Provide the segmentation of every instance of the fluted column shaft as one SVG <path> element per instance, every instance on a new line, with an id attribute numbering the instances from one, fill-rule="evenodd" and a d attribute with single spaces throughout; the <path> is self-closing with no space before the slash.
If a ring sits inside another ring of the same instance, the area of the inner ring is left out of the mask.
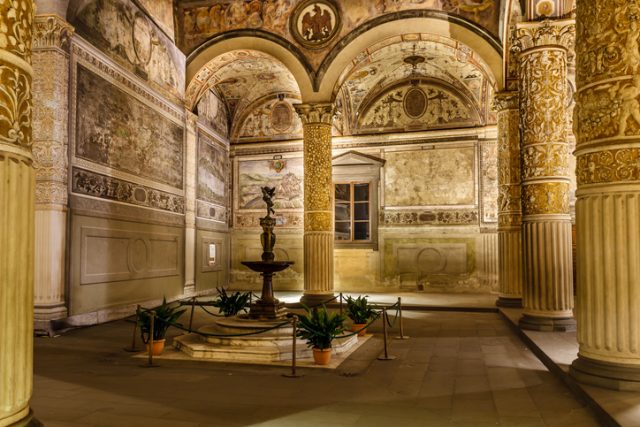
<path id="1" fill-rule="evenodd" d="M 4 427 L 16 423 L 27 422 L 30 416 L 29 401 L 32 390 L 33 342 L 34 216 L 34 171 L 32 162 L 31 97 L 32 74 L 31 53 L 33 15 L 33 1 L 22 0 L 18 2 L 0 2 L 0 97 L 0 426 Z"/>
<path id="2" fill-rule="evenodd" d="M 578 190 L 576 208 L 577 244 L 577 308 L 579 356 L 571 368 L 571 374 L 581 381 L 616 389 L 640 390 L 640 246 L 640 94 L 640 64 L 638 20 L 640 1 L 616 2 L 605 0 L 580 0 L 577 6 L 577 88 L 575 122 Z"/>
<path id="3" fill-rule="evenodd" d="M 567 49 L 573 42 L 575 27 L 572 20 L 539 23 L 523 23 L 518 25 L 518 39 L 520 46 L 520 72 L 522 148 L 521 156 L 523 224 L 522 230 L 524 271 L 523 294 L 524 314 L 519 326 L 527 329 L 544 330 L 575 330 L 575 322 L 572 318 L 573 300 L 572 275 L 571 228 L 569 200 L 570 182 L 568 131 L 566 117 L 567 93 Z"/>
<path id="4" fill-rule="evenodd" d="M 302 120 L 304 139 L 304 293 L 302 301 L 306 303 L 320 302 L 333 295 L 334 206 L 334 192 L 332 180 L 332 145 L 331 136 L 333 109 L 333 104 L 300 104 L 295 107 Z"/>
<path id="5" fill-rule="evenodd" d="M 498 203 L 499 212 L 498 239 L 499 285 L 499 298 L 495 304 L 505 307 L 518 307 L 522 306 L 523 271 L 522 248 L 522 215 L 521 192 L 521 169 L 520 165 L 521 151 L 519 124 L 519 95 L 517 91 L 499 92 L 494 99 L 494 106 L 497 113 L 498 127 L 498 186 L 499 190 Z"/>
<path id="6" fill-rule="evenodd" d="M 32 62 L 34 71 L 33 86 L 33 159 L 36 172 L 35 207 L 35 245 L 34 306 L 35 328 L 43 332 L 51 332 L 51 320 L 67 317 L 67 310 L 65 299 L 66 233 L 68 196 L 67 192 L 68 168 L 68 111 L 69 41 L 74 29 L 60 17 L 56 15 L 39 15 L 35 17 L 33 39 L 33 53 Z"/>
<path id="7" fill-rule="evenodd" d="M 197 126 L 197 116 L 187 110 L 186 113 L 186 130 L 185 134 L 186 142 L 186 158 L 185 201 L 185 275 L 184 294 L 190 294 L 195 292 L 195 286 L 196 230 L 196 188 L 198 131 Z"/>

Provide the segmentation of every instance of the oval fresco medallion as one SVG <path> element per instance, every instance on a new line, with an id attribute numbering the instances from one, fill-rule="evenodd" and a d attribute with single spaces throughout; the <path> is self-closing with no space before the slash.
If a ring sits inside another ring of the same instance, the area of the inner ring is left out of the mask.
<path id="1" fill-rule="evenodd" d="M 403 101 L 403 105 L 405 113 L 411 118 L 416 119 L 421 117 L 425 113 L 427 106 L 427 97 L 423 90 L 416 87 L 411 87 L 405 94 Z"/>
<path id="2" fill-rule="evenodd" d="M 280 133 L 284 133 L 290 129 L 293 124 L 293 112 L 289 104 L 283 101 L 279 101 L 274 104 L 272 108 L 271 115 L 271 125 L 274 130 Z"/>
<path id="3" fill-rule="evenodd" d="M 298 5 L 291 17 L 290 25 L 292 34 L 299 43 L 308 48 L 315 49 L 325 47 L 338 33 L 341 23 L 338 9 L 334 3 L 328 0 L 305 0 Z"/>

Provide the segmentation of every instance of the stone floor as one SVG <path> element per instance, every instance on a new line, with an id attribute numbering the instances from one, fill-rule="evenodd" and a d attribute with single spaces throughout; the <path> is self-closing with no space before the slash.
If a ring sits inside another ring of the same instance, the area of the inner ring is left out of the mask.
<path id="1" fill-rule="evenodd" d="M 190 362 L 165 362 L 158 368 L 145 368 L 122 349 L 130 340 L 131 324 L 121 321 L 73 331 L 57 338 L 37 338 L 35 345 L 35 373 L 32 406 L 38 418 L 48 427 L 106 426 L 111 427 L 144 426 L 164 427 L 229 426 L 444 426 L 598 426 L 595 415 L 543 366 L 497 313 L 405 312 L 405 329 L 411 339 L 391 342 L 390 352 L 398 358 L 392 362 L 375 360 L 381 349 L 379 326 L 374 329 L 377 335 L 354 354 L 352 363 L 336 371 L 306 369 L 302 378 L 293 379 L 282 377 L 287 368 Z M 211 321 L 204 314 L 197 314 L 196 325 Z"/>

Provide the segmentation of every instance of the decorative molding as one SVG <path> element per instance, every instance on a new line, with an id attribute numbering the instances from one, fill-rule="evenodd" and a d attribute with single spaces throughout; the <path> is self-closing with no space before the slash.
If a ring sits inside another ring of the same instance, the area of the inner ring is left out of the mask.
<path id="1" fill-rule="evenodd" d="M 333 120 L 334 106 L 332 103 L 320 103 L 316 104 L 297 104 L 293 106 L 299 115 L 306 130 L 306 125 L 315 124 L 331 125 Z"/>
<path id="2" fill-rule="evenodd" d="M 542 183 L 523 185 L 522 189 L 523 197 L 523 209 L 524 215 L 561 214 L 570 214 L 569 191 L 569 184 L 560 182 L 546 182 Z"/>
<path id="3" fill-rule="evenodd" d="M 613 149 L 595 152 L 578 156 L 577 163 L 577 179 L 579 185 L 640 181 L 640 147 L 633 148 Z"/>
<path id="4" fill-rule="evenodd" d="M 391 211 L 385 210 L 380 211 L 380 222 L 381 226 L 405 226 L 428 225 L 477 225 L 479 220 L 479 214 L 477 210 L 464 210 L 416 211 L 399 211 L 395 210 Z"/>
<path id="5" fill-rule="evenodd" d="M 74 215 L 82 215 L 135 222 L 150 224 L 157 224 L 178 227 L 184 227 L 184 217 L 181 215 L 164 211 L 120 203 L 113 203 L 112 201 L 99 199 L 82 195 L 70 194 L 69 199 L 70 206 Z"/>
<path id="6" fill-rule="evenodd" d="M 519 110 L 519 91 L 503 91 L 495 94 L 493 101 L 492 108 L 495 112 L 499 113 L 506 110 Z"/>
<path id="7" fill-rule="evenodd" d="M 574 19 L 568 20 L 547 20 L 540 22 L 525 22 L 517 24 L 517 49 L 522 53 L 533 48 L 542 47 L 558 46 L 566 49 L 570 52 L 574 52 L 576 28 Z"/>
<path id="8" fill-rule="evenodd" d="M 76 193 L 129 204 L 158 209 L 180 214 L 184 214 L 185 210 L 185 204 L 184 197 L 179 196 L 162 191 L 129 182 L 112 177 L 74 167 L 72 171 L 72 191 Z"/>

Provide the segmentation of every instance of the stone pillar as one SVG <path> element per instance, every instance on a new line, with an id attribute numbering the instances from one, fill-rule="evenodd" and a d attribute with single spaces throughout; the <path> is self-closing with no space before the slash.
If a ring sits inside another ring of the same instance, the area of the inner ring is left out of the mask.
<path id="1" fill-rule="evenodd" d="M 332 138 L 331 133 L 332 127 L 333 105 L 328 103 L 324 104 L 298 104 L 296 109 L 301 118 L 303 124 L 304 144 L 304 294 L 301 300 L 305 305 L 324 301 L 333 295 L 334 206 L 334 191 L 332 179 Z"/>
<path id="2" fill-rule="evenodd" d="M 50 321 L 67 317 L 67 310 L 65 299 L 66 235 L 68 192 L 67 188 L 68 170 L 68 117 L 69 39 L 74 29 L 57 15 L 39 15 L 35 17 L 33 40 L 33 53 L 32 62 L 34 71 L 33 86 L 33 159 L 36 172 L 35 207 L 35 260 L 34 283 L 34 311 L 35 329 L 44 332 L 50 332 L 52 328 Z"/>
<path id="3" fill-rule="evenodd" d="M 197 116 L 186 110 L 186 154 L 185 152 L 186 166 L 185 195 L 185 275 L 184 294 L 187 295 L 195 293 L 195 289 L 196 227 L 196 201 L 197 147 L 198 139 Z"/>
<path id="4" fill-rule="evenodd" d="M 575 122 L 578 190 L 576 208 L 577 242 L 577 309 L 579 353 L 570 370 L 572 376 L 583 382 L 621 390 L 640 390 L 640 255 L 640 20 L 640 1 L 613 2 L 608 0 L 579 0 L 577 8 L 577 100 Z"/>
<path id="5" fill-rule="evenodd" d="M 497 113 L 498 125 L 498 185 L 499 189 L 498 204 L 498 232 L 499 296 L 496 305 L 502 307 L 522 307 L 523 271 L 522 242 L 521 171 L 520 163 L 521 153 L 519 122 L 519 94 L 516 90 L 495 94 L 494 107 Z"/>
<path id="6" fill-rule="evenodd" d="M 576 330 L 573 315 L 571 224 L 569 201 L 571 171 L 569 167 L 570 146 L 568 142 L 566 114 L 567 98 L 567 53 L 574 40 L 575 24 L 570 20 L 518 24 L 518 40 L 520 44 L 520 71 L 522 150 L 521 165 L 522 169 L 523 243 L 524 276 L 523 289 L 523 316 L 520 321 L 520 326 L 525 329 L 552 331 L 563 331 Z"/>
<path id="7" fill-rule="evenodd" d="M 32 417 L 29 406 L 32 389 L 33 345 L 33 290 L 34 268 L 34 193 L 35 181 L 31 150 L 32 129 L 31 92 L 32 77 L 31 54 L 33 15 L 33 1 L 0 2 L 0 91 L 0 427 L 15 425 L 28 425 Z"/>

